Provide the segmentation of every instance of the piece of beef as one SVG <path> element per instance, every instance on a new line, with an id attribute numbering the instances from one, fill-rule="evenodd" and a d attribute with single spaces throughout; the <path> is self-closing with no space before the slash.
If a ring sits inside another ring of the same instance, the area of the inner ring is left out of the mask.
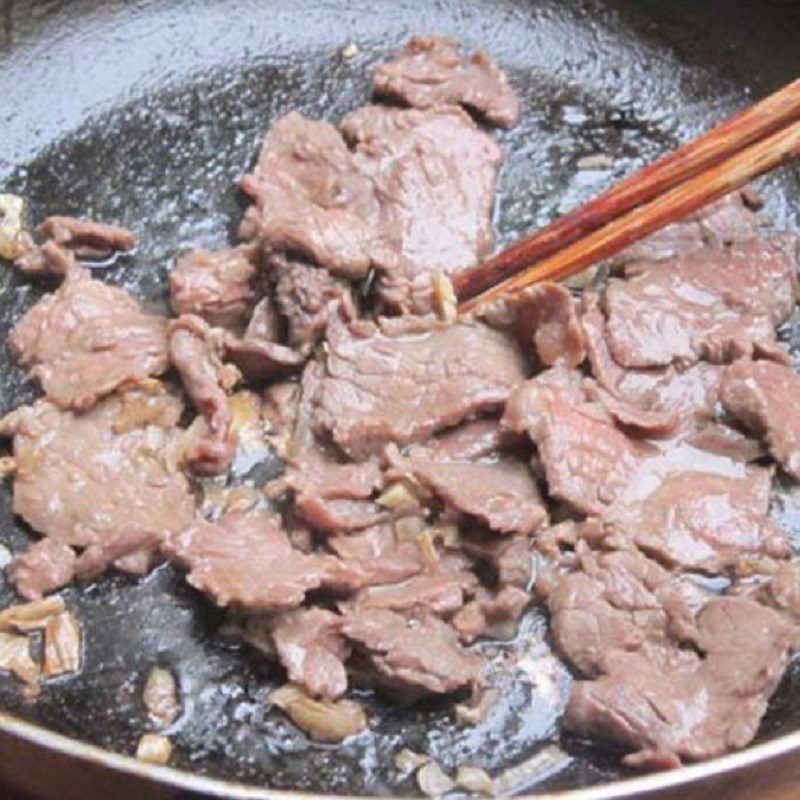
<path id="1" fill-rule="evenodd" d="M 228 332 L 220 338 L 220 350 L 225 361 L 235 365 L 248 382 L 258 385 L 299 372 L 308 359 L 307 352 L 293 349 L 277 342 L 251 336 L 248 331 L 242 339 Z"/>
<path id="2" fill-rule="evenodd" d="M 519 439 L 503 428 L 498 418 L 481 418 L 463 423 L 457 427 L 446 430 L 440 434 L 408 447 L 403 454 L 411 458 L 422 458 L 440 461 L 472 461 L 480 459 L 493 459 L 499 456 L 501 452 L 521 449 Z"/>
<path id="3" fill-rule="evenodd" d="M 573 368 L 582 363 L 586 355 L 586 344 L 583 329 L 575 307 L 575 302 L 567 288 L 559 284 L 543 283 L 532 286 L 503 298 L 481 310 L 481 317 L 493 325 L 508 328 L 514 332 L 524 350 L 533 349 L 542 365 L 550 367 L 562 362 Z"/>
<path id="4" fill-rule="evenodd" d="M 285 611 L 300 606 L 307 592 L 323 584 L 331 557 L 305 554 L 293 548 L 277 514 L 261 513 L 228 513 L 217 523 L 199 521 L 170 536 L 165 545 L 165 552 L 188 569 L 187 582 L 211 597 L 217 605 L 242 607 L 252 611 Z"/>
<path id="5" fill-rule="evenodd" d="M 789 475 L 800 481 L 800 423 L 794 414 L 787 414 L 787 404 L 800 395 L 800 377 L 790 367 L 767 361 L 749 361 L 743 359 L 726 368 L 721 386 L 721 399 L 727 410 L 745 426 L 764 440 L 770 453 Z"/>
<path id="6" fill-rule="evenodd" d="M 790 553 L 787 538 L 767 516 L 772 472 L 760 467 L 745 467 L 723 458 L 714 458 L 695 451 L 686 458 L 686 469 L 661 471 L 655 467 L 645 467 L 626 492 L 604 516 L 607 533 L 617 546 L 634 545 L 650 556 L 669 566 L 716 573 L 734 565 L 743 556 L 766 556 L 785 559 Z"/>
<path id="7" fill-rule="evenodd" d="M 773 328 L 785 320 L 793 308 L 795 289 L 795 264 L 781 248 L 766 242 L 756 241 L 728 249 L 705 248 L 691 252 L 666 265 L 655 262 L 641 262 L 625 267 L 627 280 L 612 280 L 606 290 L 604 301 L 607 317 L 606 335 L 612 356 L 618 364 L 628 367 L 654 367 L 672 364 L 687 365 L 705 359 L 719 363 L 761 352 L 780 359 Z"/>
<path id="8" fill-rule="evenodd" d="M 14 267 L 24 274 L 33 277 L 46 277 L 62 279 L 73 271 L 79 269 L 75 254 L 66 248 L 52 241 L 46 241 L 37 246 L 29 234 L 23 233 L 21 237 L 21 253 L 14 261 Z"/>
<path id="9" fill-rule="evenodd" d="M 15 558 L 9 568 L 9 576 L 18 593 L 27 600 L 37 600 L 71 582 L 75 575 L 76 553 L 70 546 L 57 539 L 48 537 L 31 546 L 25 553 Z"/>
<path id="10" fill-rule="evenodd" d="M 328 700 L 335 700 L 347 690 L 347 675 L 344 662 L 348 654 L 348 648 L 340 633 L 341 617 L 333 612 L 320 608 L 312 607 L 297 609 L 274 615 L 270 620 L 271 633 L 277 654 L 288 675 L 289 680 L 304 687 L 310 694 Z"/>
<path id="11" fill-rule="evenodd" d="M 342 633 L 363 651 L 377 672 L 381 683 L 391 689 L 400 691 L 408 698 L 409 693 L 424 694 L 445 694 L 473 684 L 477 679 L 481 663 L 480 658 L 469 654 L 459 644 L 457 634 L 451 626 L 433 615 L 408 616 L 387 610 L 370 608 L 347 613 L 342 624 Z"/>
<path id="12" fill-rule="evenodd" d="M 381 133 L 359 141 L 354 157 L 360 169 L 374 184 L 380 210 L 371 253 L 373 265 L 379 273 L 377 291 L 382 308 L 392 311 L 411 310 L 417 313 L 429 312 L 433 303 L 432 269 L 450 275 L 471 266 L 493 247 L 492 209 L 495 197 L 497 173 L 503 157 L 503 151 L 490 136 L 477 128 L 467 116 L 456 109 L 422 111 L 369 107 L 357 111 L 343 122 L 343 130 L 360 134 Z"/>
<path id="13" fill-rule="evenodd" d="M 653 563 L 631 552 L 592 556 L 584 549 L 581 570 L 563 576 L 550 600 L 554 638 L 560 651 L 586 679 L 572 686 L 564 717 L 564 725 L 580 734 L 608 739 L 634 753 L 623 759 L 632 766 L 676 767 L 681 761 L 708 758 L 745 746 L 753 738 L 768 701 L 788 663 L 788 656 L 797 638 L 797 629 L 777 612 L 749 599 L 730 597 L 703 598 Z"/>
<path id="14" fill-rule="evenodd" d="M 136 238 L 131 232 L 124 228 L 115 225 L 100 223 L 90 219 L 64 216 L 50 216 L 39 225 L 37 233 L 58 245 L 69 249 L 80 259 L 107 258 L 115 252 L 129 250 L 135 246 Z"/>
<path id="15" fill-rule="evenodd" d="M 14 437 L 14 453 L 17 465 L 14 483 L 14 509 L 35 531 L 69 545 L 87 548 L 81 558 L 91 562 L 95 571 L 136 551 L 156 546 L 165 534 L 183 529 L 193 517 L 195 505 L 187 480 L 178 467 L 181 432 L 176 427 L 182 411 L 182 403 L 165 393 L 151 394 L 141 390 L 130 390 L 107 397 L 88 412 L 63 411 L 44 399 L 15 410 L 0 422 L 0 434 Z M 80 559 L 75 569 L 84 572 Z"/>
<path id="16" fill-rule="evenodd" d="M 510 638 L 516 631 L 518 621 L 531 600 L 529 593 L 515 586 L 505 586 L 494 594 L 481 590 L 476 598 L 467 604 L 454 615 L 452 623 L 463 642 L 470 643 L 481 636 L 489 635 L 493 638 Z"/>
<path id="17" fill-rule="evenodd" d="M 195 249 L 179 257 L 169 275 L 170 303 L 176 315 L 191 314 L 199 316 L 211 325 L 233 329 L 244 328 L 255 303 L 256 249 L 250 246 L 241 247 L 212 250 Z"/>
<path id="18" fill-rule="evenodd" d="M 293 348 L 303 350 L 313 347 L 321 339 L 328 322 L 340 303 L 352 304 L 352 292 L 347 282 L 332 275 L 326 270 L 280 256 L 270 258 L 269 267 L 274 283 L 274 301 L 276 309 L 286 323 L 286 343 Z"/>
<path id="19" fill-rule="evenodd" d="M 316 428 L 328 433 L 336 445 L 354 459 L 380 453 L 387 444 L 406 445 L 478 414 L 502 407 L 511 389 L 525 378 L 524 359 L 515 344 L 502 333 L 480 324 L 459 324 L 443 327 L 428 321 L 411 319 L 401 323 L 333 322 L 329 328 L 316 416 Z"/>
<path id="20" fill-rule="evenodd" d="M 494 573 L 499 588 L 512 587 L 527 589 L 533 577 L 533 551 L 531 538 L 526 536 L 511 536 L 502 538 L 479 531 L 464 531 L 460 538 L 461 549 L 469 556 L 489 566 Z"/>
<path id="21" fill-rule="evenodd" d="M 77 269 L 70 272 L 63 283 L 55 292 L 46 295 L 31 308 L 14 328 L 9 337 L 9 347 L 14 358 L 40 382 L 48 398 L 62 408 L 88 409 L 101 397 L 126 384 L 130 384 L 164 372 L 168 364 L 167 356 L 166 319 L 146 311 L 123 290 L 92 279 L 86 270 Z"/>
<path id="22" fill-rule="evenodd" d="M 226 472 L 234 455 L 236 444 L 235 437 L 231 430 L 231 413 L 224 387 L 230 379 L 221 360 L 219 339 L 214 330 L 202 319 L 195 315 L 183 315 L 176 320 L 171 321 L 168 330 L 170 360 L 180 376 L 185 390 L 200 416 L 185 453 L 185 461 L 192 470 L 201 475 L 216 475 Z"/>
<path id="23" fill-rule="evenodd" d="M 281 342 L 284 338 L 284 323 L 274 301 L 271 296 L 265 296 L 255 305 L 245 331 L 244 338 L 262 340 L 268 342 Z"/>
<path id="24" fill-rule="evenodd" d="M 621 494 L 639 470 L 643 461 L 651 452 L 644 444 L 625 435 L 601 406 L 587 401 L 579 380 L 571 373 L 556 368 L 519 386 L 509 397 L 503 420 L 510 429 L 517 432 L 527 432 L 536 445 L 551 496 L 569 502 L 578 511 L 588 514 L 602 514 Z"/>
<path id="25" fill-rule="evenodd" d="M 460 57 L 458 42 L 440 37 L 413 37 L 391 62 L 375 66 L 373 90 L 376 96 L 419 108 L 429 108 L 452 104 L 459 104 L 476 113 L 489 123 L 505 128 L 510 128 L 517 124 L 520 114 L 519 103 L 504 74 L 484 52 L 479 50 L 469 57 Z"/>
<path id="26" fill-rule="evenodd" d="M 334 127 L 325 122 L 309 120 L 296 112 L 291 112 L 274 123 L 266 135 L 253 174 L 244 177 L 240 186 L 254 201 L 260 216 L 257 229 L 267 248 L 277 252 L 300 253 L 319 266 L 345 278 L 356 279 L 364 276 L 370 265 L 370 254 L 378 206 L 371 180 L 358 170 L 344 140 Z M 250 216 L 245 233 L 252 234 L 254 226 Z"/>

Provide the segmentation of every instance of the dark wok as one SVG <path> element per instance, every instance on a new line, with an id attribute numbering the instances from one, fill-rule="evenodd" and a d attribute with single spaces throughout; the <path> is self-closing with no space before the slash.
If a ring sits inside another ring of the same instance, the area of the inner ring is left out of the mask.
<path id="1" fill-rule="evenodd" d="M 486 47 L 506 69 L 524 101 L 524 123 L 504 138 L 509 151 L 498 212 L 500 244 L 558 214 L 722 116 L 800 74 L 800 4 L 719 0 L 384 0 L 176 0 L 172 2 L 105 0 L 4 0 L 4 30 L 0 35 L 0 189 L 28 196 L 32 220 L 51 212 L 88 214 L 132 228 L 142 241 L 136 255 L 105 271 L 104 276 L 154 304 L 164 305 L 166 269 L 175 250 L 190 244 L 218 245 L 227 240 L 242 209 L 233 182 L 253 158 L 257 140 L 273 118 L 296 106 L 311 116 L 338 117 L 366 98 L 369 65 L 415 32 L 444 32 Z M 753 782 L 790 775 L 795 747 L 800 754 L 800 671 L 791 671 L 775 698 L 760 735 L 761 746 L 729 759 L 625 786 L 615 757 L 575 741 L 558 739 L 557 712 L 528 681 L 507 681 L 500 710 L 476 730 L 453 727 L 445 704 L 406 709 L 369 699 L 372 735 L 340 748 L 309 746 L 263 699 L 281 676 L 262 659 L 214 636 L 220 617 L 197 598 L 171 568 L 163 567 L 141 582 L 117 576 L 66 594 L 86 627 L 86 665 L 80 676 L 47 685 L 37 703 L 23 702 L 13 680 L 0 679 L 1 732 L 0 773 L 20 785 L 67 797 L 134 792 L 140 778 L 160 781 L 160 793 L 253 796 L 241 784 L 313 793 L 410 794 L 415 787 L 397 779 L 390 757 L 401 746 L 432 753 L 447 767 L 466 762 L 497 772 L 556 742 L 570 759 L 515 788 L 533 791 L 585 790 L 586 800 L 701 781 L 703 795 L 733 797 L 737 786 L 764 798 Z M 187 710 L 174 731 L 176 772 L 147 768 L 74 743 L 73 739 L 130 754 L 144 726 L 139 700 L 144 675 L 154 662 L 170 666 L 178 674 Z M 800 175 L 795 167 L 765 180 L 769 212 L 784 226 L 799 227 Z M 4 270 L 0 320 L 2 337 L 39 291 Z M 36 391 L 0 351 L 0 407 L 3 411 L 33 397 Z M 8 486 L 0 489 L 0 540 L 14 552 L 24 549 L 29 536 L 12 517 Z M 774 504 L 782 523 L 800 535 L 800 501 L 781 493 Z M 578 172 L 577 158 L 601 150 L 615 158 L 611 172 Z M 545 622 L 534 613 L 522 633 L 541 640 Z M 347 43 L 356 42 L 362 54 L 345 61 L 337 53 Z M 261 481 L 279 468 L 269 461 L 254 476 Z M 8 587 L 0 587 L 2 605 L 15 600 Z"/>

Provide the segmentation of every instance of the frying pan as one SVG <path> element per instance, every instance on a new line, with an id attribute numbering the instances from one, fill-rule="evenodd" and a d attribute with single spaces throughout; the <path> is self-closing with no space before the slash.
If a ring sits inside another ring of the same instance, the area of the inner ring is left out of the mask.
<path id="1" fill-rule="evenodd" d="M 70 0 L 0 0 L 0 189 L 27 196 L 33 221 L 49 213 L 83 213 L 128 226 L 140 237 L 139 251 L 103 270 L 104 279 L 123 286 L 151 306 L 165 308 L 165 278 L 172 255 L 188 245 L 216 246 L 228 242 L 243 205 L 232 183 L 251 163 L 259 139 L 272 120 L 291 109 L 334 120 L 367 98 L 369 67 L 416 32 L 443 33 L 489 50 L 507 71 L 524 104 L 524 121 L 502 137 L 508 153 L 497 211 L 500 244 L 566 210 L 723 116 L 799 74 L 800 3 L 724 0 L 255 0 Z M 412 781 L 398 777 L 391 758 L 402 747 L 430 753 L 447 769 L 466 763 L 499 773 L 540 754 L 508 784 L 513 791 L 577 798 L 740 796 L 765 797 L 800 778 L 800 669 L 791 669 L 772 702 L 755 746 L 739 754 L 667 774 L 638 777 L 620 771 L 616 754 L 560 735 L 557 724 L 569 677 L 543 680 L 540 666 L 548 663 L 545 619 L 534 609 L 514 642 L 486 646 L 503 699 L 476 729 L 454 726 L 446 702 L 406 708 L 365 695 L 372 732 L 340 747 L 312 745 L 265 701 L 270 689 L 282 681 L 279 671 L 245 647 L 218 636 L 220 614 L 201 601 L 170 566 L 163 566 L 141 581 L 118 575 L 64 594 L 83 622 L 87 647 L 82 673 L 46 684 L 37 702 L 24 701 L 11 678 L 0 682 L 0 776 L 16 785 L 54 797 L 275 797 L 281 790 L 310 794 L 415 794 Z M 172 668 L 181 686 L 185 712 L 169 733 L 177 747 L 171 769 L 146 766 L 128 757 L 146 726 L 140 701 L 143 679 L 154 663 Z M 768 212 L 780 227 L 799 227 L 800 173 L 789 168 L 763 182 Z M 0 300 L 0 336 L 6 332 L 42 290 L 3 270 Z M 37 391 L 1 352 L 0 405 L 4 411 L 33 398 Z M 10 487 L 0 489 L 0 541 L 14 553 L 26 548 L 30 536 L 10 512 Z M 800 533 L 800 500 L 787 486 L 776 495 L 773 514 L 795 537 Z M 581 171 L 577 160 L 600 151 L 612 157 L 609 169 Z M 280 468 L 273 458 L 236 478 L 264 482 Z M 529 672 L 505 667 L 526 652 Z M 0 585 L 0 604 L 15 602 L 11 589 Z M 345 60 L 339 51 L 352 41 L 359 55 Z M 796 345 L 792 325 L 783 334 Z"/>

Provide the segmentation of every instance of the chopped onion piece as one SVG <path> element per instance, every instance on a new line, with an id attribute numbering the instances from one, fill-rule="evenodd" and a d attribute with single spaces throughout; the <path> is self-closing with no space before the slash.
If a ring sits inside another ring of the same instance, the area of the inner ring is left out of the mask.
<path id="1" fill-rule="evenodd" d="M 161 727 L 166 727 L 170 725 L 177 719 L 181 710 L 177 684 L 174 677 L 170 671 L 160 667 L 154 667 L 149 674 L 143 692 L 143 700 L 150 719 L 157 725 Z"/>
<path id="2" fill-rule="evenodd" d="M 9 260 L 14 260 L 24 253 L 24 249 L 21 237 L 24 225 L 23 221 L 25 206 L 23 198 L 10 194 L 0 194 L 0 257 Z"/>
<path id="3" fill-rule="evenodd" d="M 40 669 L 31 656 L 27 636 L 0 632 L 0 669 L 10 672 L 27 684 L 36 685 L 40 676 Z"/>
<path id="4" fill-rule="evenodd" d="M 394 763 L 398 771 L 404 774 L 409 774 L 413 772 L 426 764 L 431 760 L 429 756 L 415 752 L 409 749 L 403 749 L 394 756 Z"/>
<path id="5" fill-rule="evenodd" d="M 442 769 L 437 762 L 431 760 L 420 768 L 416 777 L 419 788 L 423 793 L 430 797 L 438 797 L 451 791 L 455 788 L 455 783 Z"/>
<path id="6" fill-rule="evenodd" d="M 494 781 L 485 770 L 478 768 L 466 766 L 460 766 L 457 771 L 455 778 L 455 782 L 457 786 L 475 794 L 481 794 L 489 796 L 493 796 L 496 792 Z"/>
<path id="7" fill-rule="evenodd" d="M 438 315 L 441 320 L 449 325 L 454 323 L 457 319 L 458 315 L 457 308 L 457 300 L 453 285 L 448 276 L 440 270 L 437 270 L 432 273 L 432 279 L 435 307 Z"/>
<path id="8" fill-rule="evenodd" d="M 56 595 L 23 604 L 15 605 L 0 611 L 0 631 L 15 629 L 23 632 L 45 628 L 51 618 L 65 611 L 64 599 Z"/>
<path id="9" fill-rule="evenodd" d="M 296 725 L 313 739 L 320 742 L 337 743 L 366 729 L 367 723 L 366 716 L 362 707 L 354 701 L 349 700 L 329 701 L 316 700 L 306 695 L 300 687 L 294 684 L 287 684 L 270 694 L 269 700 L 283 710 Z"/>
<path id="10" fill-rule="evenodd" d="M 49 678 L 80 670 L 82 654 L 82 633 L 80 624 L 76 616 L 68 611 L 66 611 L 50 618 L 45 628 L 44 641 L 44 677 Z"/>
<path id="11" fill-rule="evenodd" d="M 172 754 L 172 745 L 169 739 L 163 735 L 153 734 L 144 734 L 139 741 L 136 752 L 136 757 L 140 760 L 157 765 L 163 765 L 167 764 Z"/>

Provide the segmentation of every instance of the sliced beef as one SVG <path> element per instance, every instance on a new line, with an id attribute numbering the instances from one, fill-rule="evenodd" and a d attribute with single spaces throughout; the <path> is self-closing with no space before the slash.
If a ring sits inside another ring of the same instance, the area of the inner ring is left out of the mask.
<path id="1" fill-rule="evenodd" d="M 21 242 L 21 252 L 14 262 L 15 268 L 26 275 L 34 277 L 44 277 L 62 279 L 79 268 L 75 254 L 71 251 L 55 242 L 48 240 L 37 246 L 29 234 L 23 232 L 20 236 Z"/>
<path id="2" fill-rule="evenodd" d="M 511 430 L 528 434 L 536 445 L 550 494 L 569 503 L 578 511 L 588 514 L 601 514 L 618 498 L 640 469 L 643 461 L 651 453 L 644 444 L 629 437 L 618 428 L 613 419 L 600 405 L 587 402 L 579 381 L 572 374 L 559 370 L 551 370 L 517 388 L 510 396 L 505 411 L 504 422 Z"/>
<path id="3" fill-rule="evenodd" d="M 135 246 L 136 238 L 131 232 L 124 228 L 115 225 L 100 223 L 90 219 L 64 216 L 52 216 L 45 219 L 38 228 L 38 234 L 60 246 L 70 249 L 79 259 L 107 258 L 115 252 L 129 250 Z"/>
<path id="4" fill-rule="evenodd" d="M 491 324 L 512 329 L 524 350 L 533 349 L 542 365 L 549 367 L 561 362 L 576 368 L 586 357 L 586 346 L 584 332 L 571 294 L 563 285 L 548 283 L 542 283 L 527 288 L 502 299 L 481 311 L 481 316 Z"/>
<path id="5" fill-rule="evenodd" d="M 186 393 L 201 416 L 195 425 L 194 434 L 185 452 L 185 460 L 192 470 L 203 475 L 216 475 L 226 472 L 234 455 L 236 444 L 231 428 L 231 414 L 225 389 L 229 377 L 220 358 L 220 343 L 215 331 L 200 317 L 193 315 L 184 315 L 169 324 L 169 353 L 171 362 L 180 375 Z"/>
<path id="6" fill-rule="evenodd" d="M 340 631 L 342 621 L 340 616 L 328 610 L 312 607 L 283 612 L 272 617 L 270 623 L 272 636 L 278 656 L 288 675 L 289 680 L 302 686 L 312 695 L 328 700 L 333 700 L 341 696 L 347 690 L 347 675 L 344 662 L 348 654 L 348 649 Z"/>
<path id="7" fill-rule="evenodd" d="M 87 548 L 75 568 L 82 572 L 84 562 L 90 562 L 96 572 L 116 560 L 143 549 L 153 549 L 166 534 L 184 529 L 194 515 L 194 502 L 187 480 L 178 468 L 180 433 L 176 428 L 183 405 L 172 396 L 130 390 L 104 399 L 88 412 L 65 411 L 44 400 L 19 408 L 4 418 L 0 424 L 1 435 L 14 436 L 14 453 L 17 465 L 14 483 L 14 510 L 35 530 L 64 544 Z"/>
<path id="8" fill-rule="evenodd" d="M 491 567 L 495 575 L 497 584 L 501 588 L 509 586 L 527 590 L 533 576 L 532 562 L 533 558 L 532 539 L 526 536 L 512 536 L 500 538 L 477 531 L 463 532 L 459 542 L 464 552 L 470 556 Z"/>
<path id="9" fill-rule="evenodd" d="M 470 685 L 477 680 L 481 662 L 479 658 L 469 654 L 459 645 L 457 634 L 451 626 L 431 614 L 418 617 L 403 615 L 389 610 L 370 608 L 346 613 L 342 626 L 342 633 L 360 649 L 377 672 L 381 683 L 391 689 L 402 691 L 406 697 L 410 694 L 445 694 Z"/>
<path id="10" fill-rule="evenodd" d="M 494 418 L 472 420 L 409 447 L 403 454 L 411 458 L 420 458 L 441 461 L 472 461 L 480 459 L 494 459 L 502 452 L 518 449 L 519 441 L 501 426 L 499 420 Z"/>
<path id="11" fill-rule="evenodd" d="M 517 347 L 502 333 L 479 324 L 460 324 L 444 327 L 422 320 L 412 320 L 398 324 L 358 322 L 348 325 L 338 320 L 330 326 L 315 423 L 350 457 L 361 458 L 380 453 L 388 443 L 404 445 L 423 438 L 475 415 L 502 407 L 511 389 L 525 378 L 524 360 Z"/>
<path id="12" fill-rule="evenodd" d="M 800 481 L 800 423 L 795 414 L 787 414 L 787 403 L 800 396 L 800 377 L 790 367 L 767 361 L 755 361 L 741 360 L 728 367 L 725 371 L 721 386 L 721 399 L 726 408 L 735 418 L 765 441 L 770 453 L 789 475 Z"/>
<path id="13" fill-rule="evenodd" d="M 340 303 L 352 304 L 352 292 L 347 282 L 332 275 L 326 270 L 275 255 L 270 261 L 270 269 L 274 282 L 274 300 L 277 311 L 286 323 L 286 343 L 293 348 L 303 350 L 314 346 L 322 337 L 328 322 Z"/>
<path id="14" fill-rule="evenodd" d="M 773 328 L 786 319 L 794 306 L 795 264 L 781 248 L 762 241 L 727 249 L 707 248 L 693 251 L 665 265 L 654 262 L 641 262 L 626 266 L 627 280 L 612 280 L 605 293 L 608 345 L 614 360 L 625 367 L 654 367 L 672 364 L 687 365 L 705 359 L 718 363 L 760 352 L 779 357 Z"/>
<path id="15" fill-rule="evenodd" d="M 166 319 L 146 311 L 123 290 L 92 279 L 86 270 L 77 269 L 70 272 L 63 284 L 53 293 L 46 295 L 29 310 L 11 332 L 8 344 L 14 358 L 40 382 L 48 398 L 63 408 L 88 409 L 101 397 L 121 386 L 163 373 L 167 367 Z"/>
<path id="16" fill-rule="evenodd" d="M 686 458 L 687 468 L 674 471 L 662 471 L 655 467 L 645 468 L 622 498 L 604 516 L 607 531 L 619 546 L 634 545 L 667 566 L 712 572 L 719 572 L 734 565 L 740 557 L 764 555 L 784 559 L 790 554 L 787 538 L 767 517 L 771 471 L 758 467 L 744 467 L 727 459 L 710 457 L 695 451 Z"/>
<path id="17" fill-rule="evenodd" d="M 229 333 L 220 338 L 220 349 L 225 361 L 235 365 L 248 382 L 259 385 L 299 372 L 307 361 L 308 353 L 270 340 L 254 336 L 249 331 L 241 338 Z"/>
<path id="18" fill-rule="evenodd" d="M 27 552 L 16 558 L 9 568 L 9 576 L 18 593 L 27 600 L 37 600 L 71 582 L 75 575 L 76 561 L 77 557 L 72 547 L 54 538 L 45 538 L 30 547 Z"/>
<path id="19" fill-rule="evenodd" d="M 375 67 L 373 89 L 376 96 L 419 108 L 430 108 L 450 104 L 459 104 L 478 114 L 489 123 L 505 128 L 511 128 L 518 122 L 520 114 L 519 103 L 504 74 L 483 51 L 478 51 L 469 57 L 460 56 L 458 42 L 438 37 L 413 37 L 393 60 Z"/>
<path id="20" fill-rule="evenodd" d="M 493 247 L 492 209 L 495 196 L 497 173 L 504 154 L 498 144 L 457 109 L 422 111 L 368 107 L 354 112 L 358 119 L 346 118 L 342 129 L 363 135 L 381 132 L 359 142 L 354 156 L 360 169 L 373 182 L 380 208 L 372 251 L 372 263 L 379 273 L 377 289 L 382 306 L 389 311 L 410 310 L 421 313 L 431 310 L 433 300 L 432 269 L 450 275 L 471 266 Z"/>
<path id="21" fill-rule="evenodd" d="M 193 250 L 178 258 L 169 275 L 170 303 L 175 314 L 193 314 L 201 317 L 211 325 L 234 329 L 243 328 L 247 322 L 255 301 L 255 282 L 257 270 L 254 262 L 257 254 L 253 247 L 239 247 L 214 250 Z"/>
<path id="22" fill-rule="evenodd" d="M 267 133 L 253 173 L 242 178 L 241 187 L 255 202 L 259 218 L 254 227 L 252 216 L 247 219 L 249 236 L 256 228 L 268 248 L 278 252 L 299 253 L 335 274 L 351 279 L 363 277 L 369 268 L 373 234 L 378 208 L 372 181 L 358 170 L 344 140 L 334 127 L 325 122 L 309 120 L 296 112 L 291 112 L 277 121 Z"/>
<path id="23" fill-rule="evenodd" d="M 217 523 L 200 521 L 170 536 L 165 546 L 166 553 L 188 569 L 187 582 L 211 598 L 221 607 L 234 606 L 256 611 L 284 611 L 300 606 L 307 592 L 322 585 L 326 576 L 330 557 L 305 554 L 293 548 L 278 516 L 262 512 L 253 514 L 229 513 Z"/>
<path id="24" fill-rule="evenodd" d="M 462 641 L 470 643 L 479 637 L 488 635 L 494 638 L 509 638 L 515 634 L 519 619 L 531 600 L 529 593 L 515 586 L 506 586 L 493 594 L 485 590 L 480 591 L 478 597 L 467 604 L 454 615 L 452 622 Z"/>
<path id="25" fill-rule="evenodd" d="M 284 324 L 274 300 L 271 296 L 265 296 L 255 305 L 246 328 L 244 338 L 260 340 L 267 342 L 281 342 L 284 337 Z"/>
<path id="26" fill-rule="evenodd" d="M 798 630 L 776 611 L 745 598 L 719 597 L 707 599 L 681 585 L 652 562 L 631 553 L 604 554 L 596 558 L 583 551 L 583 570 L 563 576 L 550 600 L 554 636 L 560 651 L 585 679 L 573 684 L 564 717 L 565 726 L 581 734 L 607 739 L 633 753 L 624 759 L 631 766 L 676 767 L 681 761 L 708 758 L 745 746 L 752 740 L 769 699 L 783 673 Z"/>

